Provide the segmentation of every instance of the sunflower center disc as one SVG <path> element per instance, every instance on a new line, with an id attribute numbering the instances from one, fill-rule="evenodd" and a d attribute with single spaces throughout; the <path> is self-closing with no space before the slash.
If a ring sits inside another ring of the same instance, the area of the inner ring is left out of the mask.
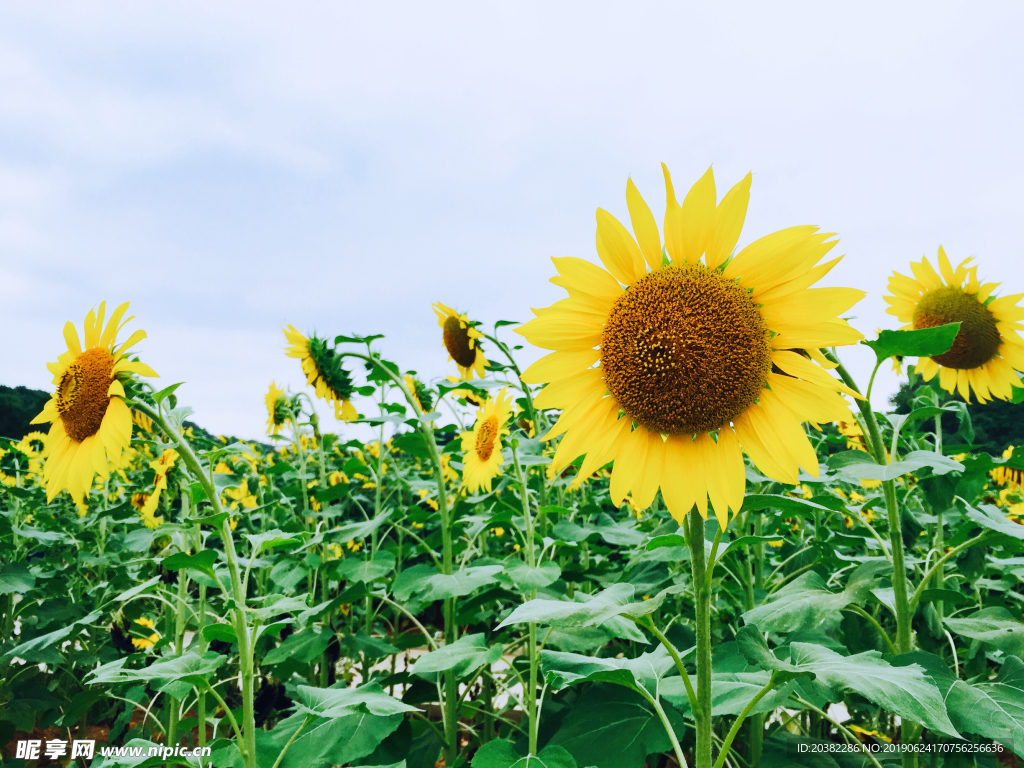
<path id="1" fill-rule="evenodd" d="M 56 406 L 66 432 L 74 441 L 81 442 L 98 432 L 109 403 L 108 391 L 112 381 L 111 371 L 115 360 L 106 349 L 96 348 L 82 353 L 65 371 L 58 385 Z"/>
<path id="2" fill-rule="evenodd" d="M 740 285 L 699 264 L 670 265 L 641 279 L 616 300 L 607 320 L 601 346 L 601 362 L 608 388 L 627 415 L 650 431 L 665 434 L 693 434 L 722 428 L 758 399 L 772 366 L 768 329 L 755 303 Z"/>
<path id="3" fill-rule="evenodd" d="M 464 368 L 472 366 L 476 358 L 476 350 L 471 344 L 468 328 L 462 328 L 459 318 L 450 315 L 445 321 L 443 332 L 443 341 L 448 352 L 456 363 Z"/>
<path id="4" fill-rule="evenodd" d="M 475 451 L 480 459 L 485 462 L 489 460 L 494 450 L 495 440 L 498 428 L 498 421 L 496 416 L 490 416 L 480 425 L 475 444 Z"/>
<path id="5" fill-rule="evenodd" d="M 973 295 L 967 294 L 961 288 L 954 286 L 944 286 L 925 293 L 916 307 L 913 318 L 913 325 L 917 329 L 929 328 L 960 321 L 961 327 L 950 350 L 932 358 L 940 365 L 955 369 L 972 369 L 985 364 L 997 354 L 1000 343 L 1000 336 L 995 318 L 989 309 Z"/>

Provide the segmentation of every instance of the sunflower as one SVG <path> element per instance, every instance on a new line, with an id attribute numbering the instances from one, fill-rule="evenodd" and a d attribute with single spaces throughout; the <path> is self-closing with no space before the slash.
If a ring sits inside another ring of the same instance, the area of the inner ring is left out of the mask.
<path id="1" fill-rule="evenodd" d="M 443 330 L 443 343 L 451 359 L 455 361 L 463 380 L 471 379 L 474 373 L 482 380 L 485 376 L 485 370 L 488 363 L 483 354 L 478 341 L 484 335 L 471 325 L 466 315 L 458 313 L 453 309 L 437 301 L 433 306 L 439 325 Z"/>
<path id="2" fill-rule="evenodd" d="M 315 387 L 316 396 L 334 405 L 335 417 L 348 422 L 359 417 L 351 399 L 354 393 L 354 388 L 350 375 L 341 364 L 342 358 L 323 340 L 314 335 L 307 338 L 290 325 L 286 328 L 282 329 L 291 346 L 285 349 L 289 357 L 300 359 L 308 384 Z"/>
<path id="3" fill-rule="evenodd" d="M 473 390 L 466 388 L 458 388 L 450 390 L 450 395 L 455 399 L 461 401 L 462 405 L 470 404 L 478 408 L 484 406 L 488 399 L 486 394 L 481 395 Z M 455 377 L 449 375 L 446 379 L 451 383 L 456 384 L 460 381 Z"/>
<path id="4" fill-rule="evenodd" d="M 1002 486 L 1007 486 L 1010 490 L 1019 489 L 1024 483 L 1024 471 L 1004 466 L 999 466 L 990 471 L 990 476 L 997 485 Z M 1003 452 L 1002 457 L 1007 460 L 1013 456 L 1014 446 L 1011 445 Z"/>
<path id="5" fill-rule="evenodd" d="M 291 404 L 284 390 L 277 387 L 273 381 L 265 397 L 265 402 L 268 412 L 267 433 L 276 435 L 292 417 L 290 408 Z"/>
<path id="6" fill-rule="evenodd" d="M 430 413 L 433 406 L 433 399 L 429 390 L 421 381 L 411 374 L 404 374 L 403 380 L 406 387 L 415 400 L 417 405 L 423 413 Z"/>
<path id="7" fill-rule="evenodd" d="M 890 306 L 886 311 L 905 323 L 904 329 L 924 329 L 955 322 L 962 323 L 950 350 L 934 357 L 920 357 L 915 370 L 928 382 L 938 373 L 940 386 L 950 393 L 957 391 L 965 401 L 970 402 L 970 390 L 974 391 L 981 404 L 995 398 L 1011 400 L 1013 387 L 1024 387 L 1016 371 L 1024 370 L 1024 340 L 1017 332 L 1024 327 L 1019 321 L 1024 320 L 1024 308 L 1017 305 L 1024 293 L 994 298 L 992 294 L 999 283 L 979 284 L 976 266 L 967 267 L 970 257 L 952 269 L 944 249 L 940 246 L 938 250 L 939 273 L 935 271 L 926 257 L 911 265 L 914 278 L 894 272 L 887 285 L 892 295 L 883 297 Z"/>
<path id="8" fill-rule="evenodd" d="M 103 301 L 97 310 L 90 310 L 84 320 L 84 347 L 72 322 L 65 323 L 64 334 L 67 350 L 48 366 L 57 389 L 33 423 L 52 423 L 46 439 L 47 453 L 43 474 L 49 502 L 62 490 L 68 490 L 77 505 L 91 487 L 95 473 L 105 479 L 109 474 L 108 461 L 117 463 L 122 451 L 130 445 L 132 425 L 131 411 L 124 402 L 125 394 L 124 383 L 134 374 L 152 377 L 158 376 L 149 366 L 126 357 L 127 350 L 146 337 L 145 331 L 137 330 L 120 346 L 116 345 L 117 335 L 123 326 L 133 318 L 122 319 L 130 304 L 125 303 L 116 308 L 104 328 L 105 306 Z"/>
<path id="9" fill-rule="evenodd" d="M 497 396 L 479 409 L 473 429 L 461 434 L 461 447 L 464 454 L 463 483 L 468 492 L 475 493 L 481 490 L 490 492 L 493 478 L 499 474 L 503 462 L 501 437 L 510 433 L 506 425 L 512 413 L 511 396 L 506 397 L 506 390 L 502 389 Z"/>
<path id="10" fill-rule="evenodd" d="M 767 235 L 732 256 L 746 213 L 751 175 L 742 180 L 718 203 L 711 169 L 692 187 L 681 205 L 677 203 L 669 172 L 663 165 L 667 194 L 664 249 L 654 217 L 631 180 L 627 183 L 626 198 L 635 237 L 609 213 L 598 208 L 596 246 L 604 268 L 574 257 L 552 259 L 559 274 L 550 281 L 566 289 L 570 297 L 535 312 L 537 317 L 516 330 L 536 346 L 554 351 L 523 372 L 524 382 L 548 384 L 535 400 L 536 407 L 563 410 L 544 440 L 563 435 L 552 463 L 556 473 L 585 453 L 578 475 L 585 478 L 610 461 L 615 462 L 609 491 L 616 506 L 629 494 L 640 509 L 649 507 L 659 489 L 671 513 L 679 522 L 695 506 L 706 519 L 709 499 L 722 528 L 742 503 L 745 486 L 743 450 L 765 476 L 795 486 L 800 466 L 816 477 L 819 464 L 801 422 L 853 421 L 842 392 L 853 393 L 825 371 L 820 348 L 855 343 L 863 336 L 838 317 L 865 294 L 850 288 L 810 288 L 840 260 L 818 263 L 836 243 L 813 226 L 795 227 Z"/>

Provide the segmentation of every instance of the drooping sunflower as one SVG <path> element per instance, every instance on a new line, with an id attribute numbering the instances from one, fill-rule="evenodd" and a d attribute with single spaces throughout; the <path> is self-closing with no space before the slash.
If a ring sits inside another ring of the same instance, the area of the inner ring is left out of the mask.
<path id="1" fill-rule="evenodd" d="M 990 471 L 990 476 L 997 485 L 1001 486 L 1005 486 L 1012 490 L 1019 489 L 1024 483 L 1024 471 L 1004 466 L 999 466 Z M 1010 445 L 1001 455 L 1005 459 L 1009 459 L 1013 456 L 1014 446 Z"/>
<path id="2" fill-rule="evenodd" d="M 711 168 L 678 204 L 668 170 L 663 165 L 667 196 L 664 251 L 655 218 L 631 180 L 627 183 L 626 198 L 634 235 L 605 210 L 598 209 L 596 247 L 605 269 L 579 258 L 553 258 L 558 275 L 550 281 L 566 289 L 570 297 L 535 312 L 538 316 L 517 330 L 534 345 L 554 351 L 525 370 L 523 381 L 548 384 L 535 400 L 536 407 L 563 410 L 544 440 L 563 435 L 552 463 L 555 473 L 585 453 L 579 476 L 586 477 L 611 460 L 614 464 L 609 493 L 618 506 L 628 494 L 641 510 L 650 506 L 659 488 L 671 513 L 679 522 L 695 506 L 707 518 L 708 497 L 722 527 L 741 505 L 745 487 L 744 450 L 764 475 L 788 484 L 797 484 L 799 467 L 816 476 L 819 464 L 801 422 L 853 421 L 842 392 L 853 394 L 823 369 L 830 366 L 819 348 L 855 343 L 863 336 L 839 316 L 865 295 L 850 288 L 812 288 L 840 259 L 818 264 L 837 242 L 813 226 L 792 227 L 760 238 L 732 257 L 746 213 L 751 175 L 744 178 L 718 203 Z"/>
<path id="3" fill-rule="evenodd" d="M 268 414 L 267 433 L 277 435 L 291 418 L 290 401 L 284 390 L 277 387 L 276 382 L 272 382 L 265 398 L 265 402 Z"/>
<path id="4" fill-rule="evenodd" d="M 301 360 L 303 371 L 306 375 L 307 383 L 315 387 L 316 396 L 334 405 L 336 418 L 348 421 L 358 418 L 358 413 L 351 401 L 355 389 L 349 373 L 342 365 L 342 358 L 323 340 L 318 338 L 315 334 L 308 338 L 290 325 L 286 328 L 282 329 L 291 346 L 286 349 L 286 355 Z"/>
<path id="5" fill-rule="evenodd" d="M 495 398 L 490 399 L 478 412 L 473 429 L 461 434 L 461 447 L 464 453 L 463 485 L 471 494 L 480 491 L 491 491 L 493 478 L 500 474 L 503 461 L 501 436 L 509 434 L 507 423 L 512 414 L 512 396 L 506 396 L 506 390 L 502 389 Z"/>
<path id="6" fill-rule="evenodd" d="M 459 314 L 453 309 L 437 301 L 433 306 L 439 325 L 443 331 L 443 343 L 451 359 L 455 361 L 463 380 L 472 379 L 474 372 L 478 378 L 484 379 L 487 363 L 478 341 L 484 335 L 471 325 L 466 314 Z"/>
<path id="7" fill-rule="evenodd" d="M 1024 341 L 1017 331 L 1024 329 L 1024 307 L 1017 306 L 1024 293 L 994 298 L 992 293 L 1000 284 L 993 282 L 981 284 L 977 277 L 977 266 L 967 267 L 970 257 L 953 269 L 942 246 L 938 250 L 939 273 L 934 269 L 926 257 L 911 263 L 913 278 L 894 272 L 887 285 L 892 295 L 883 297 L 890 306 L 886 311 L 905 323 L 904 329 L 923 329 L 955 322 L 962 323 L 950 350 L 938 356 L 920 358 L 915 370 L 928 382 L 938 373 L 940 386 L 950 393 L 956 391 L 969 403 L 971 389 L 982 404 L 994 398 L 1011 400 L 1013 387 L 1024 387 L 1016 371 L 1024 371 Z"/>
<path id="8" fill-rule="evenodd" d="M 412 395 L 421 411 L 428 414 L 433 406 L 433 400 L 430 390 L 417 378 L 411 374 L 404 374 L 403 380 L 406 387 Z"/>
<path id="9" fill-rule="evenodd" d="M 84 345 L 80 340 L 74 324 L 68 321 L 63 329 L 67 350 L 48 366 L 57 389 L 33 423 L 51 423 L 46 440 L 46 462 L 42 473 L 49 502 L 62 490 L 68 490 L 76 504 L 80 504 L 92 485 L 94 475 L 109 476 L 108 461 L 116 463 L 130 443 L 132 426 L 131 411 L 124 402 L 125 392 L 123 383 L 134 374 L 150 377 L 159 375 L 147 365 L 127 358 L 128 350 L 147 336 L 143 330 L 136 330 L 121 346 L 117 345 L 117 334 L 133 317 L 123 318 L 130 304 L 124 303 L 115 309 L 104 328 L 105 306 L 103 301 L 96 310 L 90 310 L 84 320 Z"/>

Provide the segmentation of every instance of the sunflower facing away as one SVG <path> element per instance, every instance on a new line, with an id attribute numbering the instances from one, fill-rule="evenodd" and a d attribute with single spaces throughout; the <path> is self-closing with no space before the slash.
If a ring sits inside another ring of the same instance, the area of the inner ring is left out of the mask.
<path id="1" fill-rule="evenodd" d="M 472 379 L 474 372 L 478 378 L 484 379 L 487 362 L 478 343 L 483 334 L 470 325 L 466 314 L 458 313 L 453 309 L 437 301 L 433 306 L 439 325 L 443 330 L 443 343 L 451 359 L 455 361 L 463 380 Z"/>
<path id="2" fill-rule="evenodd" d="M 1015 371 L 1024 371 L 1024 340 L 1017 332 L 1023 328 L 1024 308 L 1017 305 L 1023 294 L 995 298 L 991 295 L 999 283 L 979 284 L 976 266 L 967 268 L 970 258 L 962 261 L 954 271 L 944 250 L 940 245 L 938 252 L 939 273 L 935 271 L 926 257 L 911 265 L 913 278 L 894 272 L 887 285 L 893 295 L 883 297 L 890 306 L 886 311 L 905 323 L 904 329 L 923 329 L 955 322 L 962 323 L 951 349 L 941 355 L 920 358 L 915 370 L 928 382 L 938 373 L 940 386 L 950 393 L 957 391 L 965 401 L 970 402 L 970 390 L 982 404 L 994 398 L 1010 400 L 1014 386 L 1023 387 Z"/>
<path id="3" fill-rule="evenodd" d="M 722 528 L 742 503 L 745 486 L 743 450 L 765 476 L 796 485 L 800 466 L 816 477 L 819 463 L 800 422 L 853 421 L 842 392 L 853 394 L 821 367 L 829 365 L 818 348 L 856 343 L 863 336 L 839 317 L 865 294 L 850 288 L 812 288 L 840 259 L 818 264 L 836 242 L 813 226 L 794 227 L 762 237 L 731 257 L 741 231 L 749 198 L 750 174 L 718 202 L 711 168 L 678 204 L 667 168 L 663 166 L 667 195 L 664 251 L 655 218 L 631 181 L 627 182 L 626 199 L 634 235 L 605 210 L 597 209 L 596 247 L 605 269 L 576 257 L 552 259 L 559 274 L 550 281 L 566 289 L 569 297 L 536 312 L 537 317 L 517 330 L 534 345 L 554 351 L 533 364 L 523 375 L 524 382 L 548 384 L 535 400 L 536 407 L 563 410 L 545 439 L 563 435 L 552 463 L 555 473 L 585 453 L 579 476 L 584 477 L 613 460 L 610 495 L 618 506 L 628 494 L 639 509 L 649 508 L 659 488 L 670 511 L 678 522 L 695 506 L 707 518 L 708 497 Z"/>
<path id="4" fill-rule="evenodd" d="M 286 328 L 282 329 L 291 346 L 286 349 L 286 355 L 301 360 L 303 371 L 306 375 L 307 383 L 315 387 L 316 396 L 334 405 L 336 418 L 348 421 L 358 418 L 358 414 L 350 399 L 355 392 L 350 375 L 341 365 L 341 357 L 322 340 L 314 335 L 307 338 L 290 325 Z"/>
<path id="5" fill-rule="evenodd" d="M 277 387 L 273 381 L 265 397 L 265 402 L 268 414 L 267 433 L 277 435 L 291 418 L 290 402 L 284 390 Z"/>
<path id="6" fill-rule="evenodd" d="M 501 437 L 510 433 L 506 425 L 512 414 L 511 396 L 506 396 L 506 390 L 502 389 L 495 398 L 490 399 L 478 412 L 473 429 L 461 434 L 461 447 L 464 453 L 463 484 L 470 493 L 481 491 L 491 492 L 492 479 L 500 473 L 503 461 Z"/>
<path id="7" fill-rule="evenodd" d="M 123 384 L 133 374 L 151 377 L 158 376 L 148 365 L 129 359 L 126 355 L 130 348 L 147 336 L 143 330 L 137 330 L 121 345 L 117 346 L 117 334 L 133 317 L 123 318 L 129 304 L 125 303 L 116 308 L 104 328 L 105 306 L 103 301 L 97 310 L 90 310 L 84 320 L 84 345 L 80 340 L 74 324 L 69 321 L 63 329 L 67 350 L 48 366 L 57 389 L 33 423 L 51 423 L 46 440 L 46 462 L 42 473 L 49 502 L 62 490 L 68 490 L 76 504 L 80 504 L 92 485 L 94 475 L 109 476 L 108 461 L 116 463 L 130 443 L 132 427 L 131 411 L 124 402 L 125 392 Z"/>

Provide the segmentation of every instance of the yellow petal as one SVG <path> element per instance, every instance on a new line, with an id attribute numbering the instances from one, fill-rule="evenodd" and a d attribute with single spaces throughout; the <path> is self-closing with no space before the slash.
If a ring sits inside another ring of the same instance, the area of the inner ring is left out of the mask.
<path id="1" fill-rule="evenodd" d="M 640 476 L 646 459 L 648 442 L 648 431 L 642 427 L 638 427 L 625 439 L 616 456 L 609 487 L 609 492 L 612 502 L 616 507 L 621 506 L 625 497 L 632 490 Z"/>
<path id="2" fill-rule="evenodd" d="M 705 173 L 693 186 L 684 199 L 681 212 L 683 256 L 683 260 L 690 262 L 699 261 L 705 250 L 709 241 L 715 218 L 717 196 L 712 170 L 710 166 Z"/>
<path id="3" fill-rule="evenodd" d="M 611 300 L 618 298 L 622 293 L 622 288 L 609 273 L 597 265 L 585 260 L 574 257 L 554 257 L 552 261 L 560 276 L 549 280 L 554 284 L 594 296 Z"/>
<path id="4" fill-rule="evenodd" d="M 633 494 L 634 503 L 638 509 L 648 509 L 652 504 L 664 474 L 666 452 L 665 441 L 659 433 L 649 433 L 648 435 L 646 459 L 640 476 L 634 485 Z"/>
<path id="5" fill-rule="evenodd" d="M 626 286 L 631 285 L 646 273 L 643 256 L 637 244 L 626 228 L 613 216 L 603 209 L 597 209 L 597 224 L 596 243 L 598 254 L 602 262 L 615 279 Z"/>
<path id="6" fill-rule="evenodd" d="M 553 352 L 536 361 L 525 370 L 520 378 L 526 383 L 539 384 L 567 378 L 593 366 L 600 358 L 600 351 L 596 349 L 589 349 L 570 352 Z"/>
<path id="7" fill-rule="evenodd" d="M 654 216 L 632 181 L 628 179 L 626 192 L 627 206 L 636 240 L 645 259 L 653 272 L 661 268 L 662 252 L 660 236 Z"/>
<path id="8" fill-rule="evenodd" d="M 752 177 L 749 172 L 746 177 L 734 186 L 718 205 L 715 214 L 713 233 L 705 255 L 706 264 L 711 268 L 716 268 L 730 256 L 738 241 L 745 220 L 749 199 L 749 193 Z"/>
<path id="9" fill-rule="evenodd" d="M 670 175 L 666 165 L 662 163 L 663 172 L 666 186 L 666 209 L 664 223 L 665 248 L 672 260 L 682 262 L 684 257 L 682 210 L 676 199 Z"/>

